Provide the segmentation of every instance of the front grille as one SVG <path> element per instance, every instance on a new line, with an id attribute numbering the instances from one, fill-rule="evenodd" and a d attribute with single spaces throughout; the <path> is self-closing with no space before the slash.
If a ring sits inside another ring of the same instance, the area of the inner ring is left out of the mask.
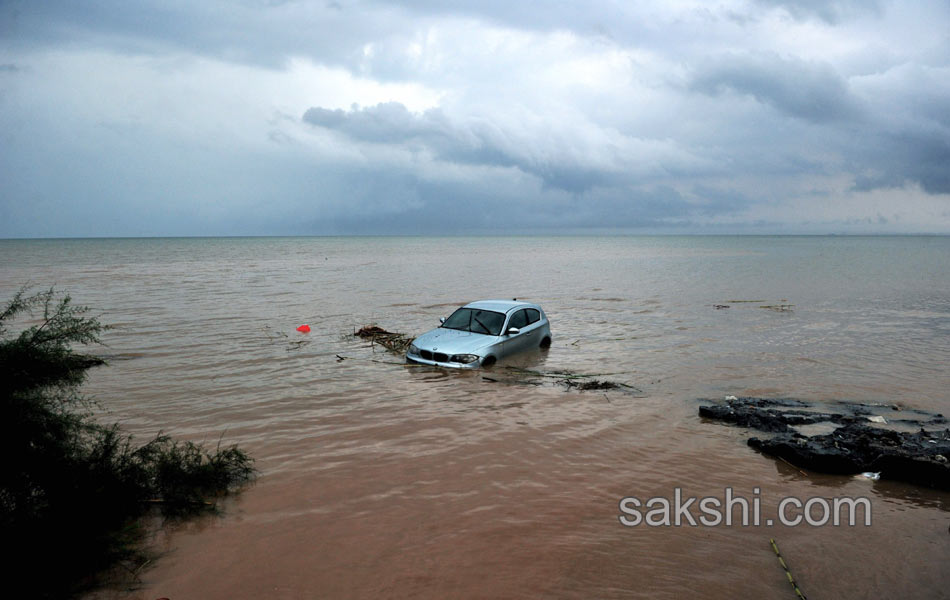
<path id="1" fill-rule="evenodd" d="M 435 361 L 440 362 L 448 362 L 448 357 L 445 353 L 433 353 L 433 357 Z"/>
<path id="2" fill-rule="evenodd" d="M 429 360 L 432 360 L 432 352 L 427 350 L 420 350 L 420 354 L 422 358 Z"/>

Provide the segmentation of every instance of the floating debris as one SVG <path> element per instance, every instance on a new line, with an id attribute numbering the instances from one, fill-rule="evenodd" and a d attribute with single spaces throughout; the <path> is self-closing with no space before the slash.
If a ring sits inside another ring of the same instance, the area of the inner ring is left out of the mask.
<path id="1" fill-rule="evenodd" d="M 732 304 L 759 304 L 759 308 L 767 309 L 779 312 L 792 312 L 794 305 L 789 303 L 785 298 L 766 304 L 767 300 L 752 300 L 732 299 L 713 304 L 712 307 L 718 310 L 731 308 Z"/>
<path id="2" fill-rule="evenodd" d="M 546 378 L 555 379 L 554 383 L 563 386 L 569 390 L 587 391 L 604 390 L 618 390 L 642 394 L 642 390 L 634 386 L 625 383 L 608 380 L 599 380 L 590 378 L 614 375 L 620 373 L 604 373 L 584 374 L 565 371 L 558 371 L 544 372 L 514 367 L 506 367 L 506 370 L 521 376 Z M 526 382 L 522 378 L 521 382 Z"/>
<path id="3" fill-rule="evenodd" d="M 378 343 L 387 349 L 398 354 L 404 354 L 415 337 L 411 336 L 402 333 L 390 332 L 376 325 L 367 325 L 354 332 L 354 336 L 370 340 L 374 344 Z"/>
<path id="4" fill-rule="evenodd" d="M 758 308 L 767 309 L 780 312 L 788 312 L 792 311 L 793 304 L 778 304 L 774 305 L 763 305 Z"/>
<path id="5" fill-rule="evenodd" d="M 576 389 L 584 391 L 595 390 L 609 390 L 624 387 L 625 384 L 615 383 L 617 382 L 595 380 L 578 382 L 573 379 L 565 379 L 557 382 L 558 383 L 565 386 L 569 389 Z"/>
<path id="6" fill-rule="evenodd" d="M 805 595 L 800 589 L 784 559 L 781 554 L 774 538 L 770 538 L 770 543 L 773 550 L 786 574 L 787 579 L 791 585 L 797 597 L 801 600 L 807 600 Z"/>
<path id="7" fill-rule="evenodd" d="M 299 350 L 303 347 L 311 343 L 311 339 L 301 339 L 292 341 L 286 332 L 278 330 L 274 330 L 269 326 L 264 325 L 261 329 L 268 338 L 272 345 L 280 344 L 285 346 L 286 352 Z"/>

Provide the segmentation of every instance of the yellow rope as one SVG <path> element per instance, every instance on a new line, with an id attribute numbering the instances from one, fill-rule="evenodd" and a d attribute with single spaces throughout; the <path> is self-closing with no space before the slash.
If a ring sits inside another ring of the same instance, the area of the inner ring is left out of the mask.
<path id="1" fill-rule="evenodd" d="M 806 598 L 802 591 L 800 590 L 783 558 L 780 553 L 774 538 L 770 538 L 771 545 L 782 567 L 785 571 L 788 580 L 800 600 L 806 600 Z"/>

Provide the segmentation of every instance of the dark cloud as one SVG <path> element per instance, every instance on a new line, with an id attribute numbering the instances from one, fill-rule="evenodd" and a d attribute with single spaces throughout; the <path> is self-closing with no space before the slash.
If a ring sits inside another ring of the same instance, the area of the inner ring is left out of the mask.
<path id="1" fill-rule="evenodd" d="M 357 140 L 385 143 L 400 143 L 415 140 L 437 146 L 458 135 L 448 123 L 441 111 L 437 109 L 431 109 L 418 116 L 414 115 L 400 102 L 390 102 L 363 108 L 355 106 L 349 111 L 327 109 L 319 107 L 313 107 L 307 110 L 303 116 L 304 121 L 313 125 L 340 131 Z"/>
<path id="2" fill-rule="evenodd" d="M 917 133 L 908 132 L 879 134 L 866 137 L 854 153 L 855 161 L 851 168 L 858 174 L 855 181 L 855 189 L 865 191 L 883 188 L 901 187 L 907 181 L 919 183 L 926 192 L 934 194 L 950 194 L 950 136 L 936 131 Z"/>
<path id="3" fill-rule="evenodd" d="M 556 148 L 542 156 L 535 152 L 535 141 L 527 139 L 480 120 L 464 124 L 453 124 L 440 109 L 431 109 L 415 116 L 402 103 L 390 102 L 371 107 L 354 107 L 349 111 L 312 107 L 302 116 L 305 123 L 341 132 L 355 140 L 374 143 L 404 146 L 411 149 L 428 151 L 437 159 L 460 164 L 502 167 L 514 167 L 540 178 L 547 186 L 575 193 L 586 191 L 598 185 L 609 185 L 616 182 L 617 174 L 608 169 L 600 169 L 573 161 Z"/>
<path id="4" fill-rule="evenodd" d="M 757 100 L 791 116 L 818 123 L 832 121 L 852 120 L 860 116 L 860 104 L 848 89 L 847 83 L 830 65 L 809 62 L 799 59 L 783 58 L 775 54 L 744 54 L 725 56 L 698 66 L 690 84 L 692 90 L 711 95 L 716 95 L 728 92 L 752 96 Z"/>
<path id="5" fill-rule="evenodd" d="M 716 3 L 553 3 L 445 0 L 208 0 L 201 2 L 92 0 L 0 1 L 0 235 L 219 233 L 419 233 L 569 231 L 626 228 L 702 230 L 736 222 L 736 229 L 762 225 L 819 227 L 830 222 L 880 228 L 928 226 L 950 232 L 945 194 L 950 192 L 950 50 L 947 1 L 762 0 Z M 909 193 L 916 212 L 896 214 Z"/>
<path id="6" fill-rule="evenodd" d="M 329 65 L 353 65 L 361 46 L 382 36 L 398 27 L 399 21 L 388 16 L 383 8 L 363 19 L 333 3 L 309 2 L 233 2 L 222 0 L 206 0 L 199 2 L 146 1 L 130 3 L 119 0 L 51 0 L 40 2 L 25 0 L 10 0 L 0 4 L 0 21 L 4 28 L 4 45 L 21 47 L 72 45 L 82 47 L 92 44 L 134 54 L 151 54 L 163 50 L 185 51 L 229 61 L 274 68 L 282 68 L 289 56 L 310 56 Z"/>
<path id="7" fill-rule="evenodd" d="M 482 189 L 443 183 L 419 181 L 414 189 L 418 202 L 395 212 L 373 215 L 340 215 L 331 220 L 334 230 L 358 233 L 436 234 L 448 231 L 485 234 L 498 233 L 519 233 L 526 234 L 607 229 L 686 231 L 704 221 L 709 214 L 730 214 L 742 204 L 726 193 L 709 190 L 710 198 L 689 200 L 673 188 L 666 186 L 649 186 L 620 189 L 600 189 L 582 194 L 566 194 L 550 191 L 535 202 L 525 202 L 523 197 L 510 193 L 487 193 Z M 375 181 L 380 175 L 365 172 L 374 187 L 387 185 Z M 321 221 L 315 221 L 310 225 L 315 228 L 326 226 Z M 610 215 L 610 221 L 605 221 L 604 214 Z"/>

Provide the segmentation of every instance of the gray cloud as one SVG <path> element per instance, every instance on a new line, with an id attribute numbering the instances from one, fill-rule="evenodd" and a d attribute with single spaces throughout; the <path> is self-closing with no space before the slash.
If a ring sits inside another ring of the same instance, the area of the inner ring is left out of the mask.
<path id="1" fill-rule="evenodd" d="M 776 231 L 832 230 L 841 224 L 871 231 L 950 231 L 950 41 L 950 8 L 944 0 L 897 1 L 727 0 L 722 4 L 568 3 L 355 0 L 207 2 L 89 0 L 9 1 L 0 5 L 0 236 L 41 235 L 237 234 L 522 232 L 531 231 L 755 229 L 765 222 Z"/>
<path id="2" fill-rule="evenodd" d="M 874 0 L 755 0 L 762 5 L 782 8 L 797 19 L 819 19 L 830 24 L 836 24 L 844 20 L 864 15 L 880 15 L 883 9 L 881 2 Z"/>
<path id="3" fill-rule="evenodd" d="M 314 107 L 307 110 L 303 117 L 304 121 L 313 125 L 341 131 L 354 138 L 365 141 L 392 143 L 400 143 L 415 139 L 422 142 L 436 143 L 456 136 L 441 111 L 437 109 L 431 109 L 418 116 L 413 115 L 404 105 L 398 102 L 388 102 L 372 107 L 361 108 L 356 106 L 350 111 L 336 110 Z"/>
<path id="4" fill-rule="evenodd" d="M 950 194 L 950 136 L 935 131 L 918 133 L 906 132 L 886 134 L 877 137 L 865 139 L 867 143 L 856 153 L 855 171 L 860 173 L 855 182 L 855 189 L 866 191 L 887 187 L 899 187 L 907 181 L 918 182 L 925 191 L 934 194 Z"/>
<path id="5" fill-rule="evenodd" d="M 727 56 L 701 64 L 690 84 L 691 89 L 704 93 L 714 95 L 730 91 L 751 96 L 757 100 L 789 115 L 815 122 L 822 122 L 854 119 L 860 115 L 860 104 L 849 91 L 846 83 L 830 65 L 807 62 L 799 59 L 787 59 L 774 54 L 744 55 Z"/>
<path id="6" fill-rule="evenodd" d="M 317 107 L 308 109 L 302 119 L 312 125 L 339 131 L 356 140 L 391 145 L 403 145 L 411 149 L 428 151 L 437 159 L 461 164 L 502 167 L 514 167 L 539 178 L 548 186 L 574 193 L 582 192 L 598 185 L 609 185 L 617 180 L 617 174 L 608 168 L 572 160 L 562 148 L 548 148 L 545 154 L 536 153 L 536 142 L 529 139 L 519 139 L 520 134 L 507 131 L 480 120 L 462 125 L 453 124 L 440 109 L 430 109 L 419 115 L 413 115 L 403 104 L 392 102 L 364 108 L 354 107 L 351 111 L 333 110 Z"/>
<path id="7" fill-rule="evenodd" d="M 52 0 L 41 2 L 11 0 L 0 5 L 0 19 L 6 44 L 23 48 L 68 45 L 86 45 L 106 46 L 125 53 L 148 54 L 164 50 L 186 51 L 232 61 L 281 69 L 289 55 L 309 55 L 334 64 L 352 64 L 358 47 L 396 29 L 399 20 L 389 17 L 384 9 L 362 18 L 361 12 L 322 2 L 233 2 L 225 0 L 209 0 L 193 3 L 184 2 L 144 1 L 131 4 L 117 0 Z"/>
<path id="8" fill-rule="evenodd" d="M 554 231 L 625 230 L 688 231 L 711 214 L 730 214 L 744 205 L 745 201 L 722 192 L 707 190 L 714 195 L 701 203 L 691 202 L 673 188 L 663 186 L 621 189 L 599 189 L 581 194 L 566 194 L 553 189 L 543 192 L 536 202 L 524 202 L 522 195 L 514 190 L 497 189 L 488 194 L 483 190 L 418 180 L 413 187 L 418 202 L 397 214 L 359 215 L 342 214 L 332 221 L 337 230 L 359 233 L 375 233 L 383 229 L 396 234 L 430 234 L 448 231 L 461 231 L 484 234 L 501 233 L 534 234 Z M 364 173 L 372 182 L 372 186 L 388 189 L 389 182 L 384 174 Z M 604 221 L 604 214 L 612 215 L 609 223 Z"/>

